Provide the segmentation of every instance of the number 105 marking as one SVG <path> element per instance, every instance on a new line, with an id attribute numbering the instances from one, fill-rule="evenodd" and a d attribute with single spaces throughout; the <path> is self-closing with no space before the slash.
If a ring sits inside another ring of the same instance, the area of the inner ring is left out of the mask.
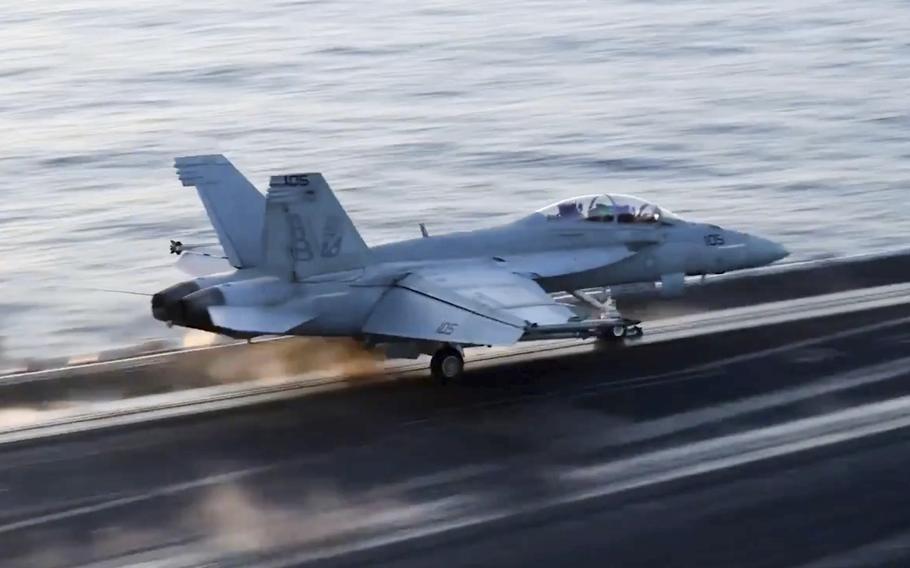
<path id="1" fill-rule="evenodd" d="M 721 246 L 725 244 L 725 241 L 722 235 L 718 234 L 708 234 L 704 236 L 704 241 L 707 246 Z"/>
<path id="2" fill-rule="evenodd" d="M 456 328 L 458 324 L 451 322 L 443 322 L 437 327 L 436 331 L 438 334 L 447 335 L 452 335 Z"/>

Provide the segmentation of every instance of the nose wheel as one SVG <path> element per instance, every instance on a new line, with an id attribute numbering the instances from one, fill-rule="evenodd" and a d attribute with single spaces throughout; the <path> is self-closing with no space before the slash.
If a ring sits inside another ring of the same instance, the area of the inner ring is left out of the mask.
<path id="1" fill-rule="evenodd" d="M 637 320 L 627 320 L 626 321 L 605 329 L 600 335 L 600 339 L 611 341 L 620 341 L 624 339 L 629 339 L 641 337 L 643 335 L 643 331 Z"/>
<path id="2" fill-rule="evenodd" d="M 430 367 L 432 376 L 438 383 L 443 384 L 459 379 L 463 375 L 464 367 L 464 359 L 462 353 L 457 349 L 451 346 L 445 346 L 436 351 L 432 357 Z"/>

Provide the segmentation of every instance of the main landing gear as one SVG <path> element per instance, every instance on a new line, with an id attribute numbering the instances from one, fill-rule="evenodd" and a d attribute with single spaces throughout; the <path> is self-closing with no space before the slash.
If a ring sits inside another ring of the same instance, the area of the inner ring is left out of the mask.
<path id="1" fill-rule="evenodd" d="M 464 358 L 462 352 L 458 349 L 450 345 L 444 345 L 437 350 L 432 357 L 430 367 L 432 376 L 438 383 L 443 384 L 459 379 L 462 375 L 464 370 Z"/>

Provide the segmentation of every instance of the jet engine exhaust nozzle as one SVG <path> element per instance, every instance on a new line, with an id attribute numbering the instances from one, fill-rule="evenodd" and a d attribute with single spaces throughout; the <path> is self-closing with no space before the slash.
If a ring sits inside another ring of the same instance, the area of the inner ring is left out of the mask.
<path id="1" fill-rule="evenodd" d="M 169 287 L 153 295 L 151 301 L 151 305 L 153 317 L 159 321 L 172 322 L 176 320 L 179 315 L 177 303 L 186 296 L 200 290 L 200 286 L 195 281 L 187 281 Z"/>
<path id="2" fill-rule="evenodd" d="M 181 299 L 177 304 L 178 319 L 174 322 L 187 327 L 211 331 L 216 331 L 209 312 L 210 307 L 225 304 L 224 294 L 216 287 L 210 287 L 190 294 Z"/>

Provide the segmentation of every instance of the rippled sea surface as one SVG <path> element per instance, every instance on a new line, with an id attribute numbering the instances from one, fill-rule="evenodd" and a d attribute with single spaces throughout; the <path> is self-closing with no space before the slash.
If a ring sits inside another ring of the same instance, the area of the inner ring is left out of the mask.
<path id="1" fill-rule="evenodd" d="M 151 292 L 182 279 L 168 253 L 168 239 L 214 240 L 194 190 L 179 186 L 170 166 L 175 155 L 224 152 L 263 190 L 269 174 L 296 170 L 323 171 L 370 244 L 418 235 L 418 221 L 435 232 L 493 224 L 569 195 L 606 191 L 639 194 L 686 216 L 755 231 L 785 242 L 797 259 L 902 246 L 910 232 L 910 10 L 906 0 L 694 1 L 459 0 L 280 1 L 200 3 L 67 0 L 7 4 L 0 12 L 4 56 L 0 63 L 0 335 L 6 360 L 84 353 L 177 334 L 149 317 L 148 298 L 86 290 L 103 287 Z"/>

